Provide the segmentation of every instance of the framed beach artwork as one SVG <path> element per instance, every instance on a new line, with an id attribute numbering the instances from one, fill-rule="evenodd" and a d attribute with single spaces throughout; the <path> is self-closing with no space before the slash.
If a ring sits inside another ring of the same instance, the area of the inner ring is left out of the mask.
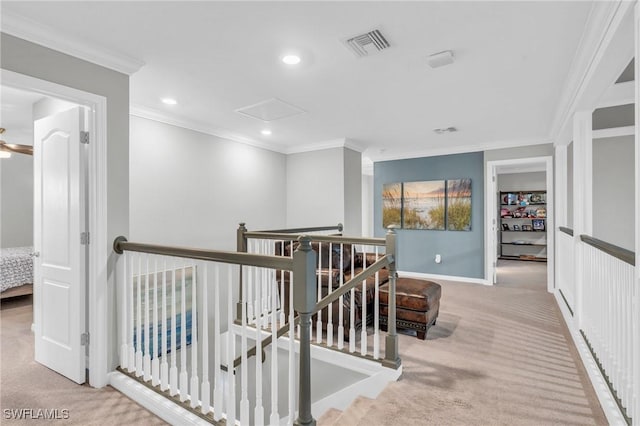
<path id="1" fill-rule="evenodd" d="M 467 178 L 463 179 L 447 180 L 447 229 L 455 231 L 471 231 L 471 192 L 472 188 L 471 183 L 471 179 Z"/>
<path id="2" fill-rule="evenodd" d="M 402 224 L 403 228 L 412 229 L 445 230 L 445 180 L 435 180 L 437 181 L 403 182 Z"/>
<path id="3" fill-rule="evenodd" d="M 132 284 L 134 289 L 133 296 L 134 316 L 133 320 L 134 324 L 133 334 L 134 346 L 136 350 L 140 342 L 143 353 L 150 352 L 151 359 L 161 355 L 163 328 L 166 327 L 167 344 L 168 352 L 171 352 L 172 314 L 175 310 L 175 318 L 176 350 L 181 349 L 182 339 L 182 333 L 185 333 L 187 346 L 191 345 L 194 318 L 192 316 L 192 298 L 193 278 L 196 271 L 195 265 L 187 265 L 183 268 L 175 268 L 175 282 L 173 282 L 173 270 L 144 273 L 133 276 Z M 166 307 L 167 319 L 162 323 L 162 287 L 166 283 Z M 182 304 L 184 298 L 184 309 L 185 322 L 183 331 L 182 310 Z M 154 322 L 154 309 L 158 309 L 158 322 Z M 137 316 L 138 303 L 140 307 L 141 317 Z M 154 284 L 156 287 L 157 300 L 154 296 Z M 138 280 L 140 280 L 140 294 L 138 294 Z M 142 332 L 138 340 L 138 332 L 141 327 Z M 150 334 L 150 338 L 145 337 L 147 330 Z M 184 283 L 181 277 L 184 273 Z M 166 280 L 163 276 L 166 271 Z"/>
<path id="4" fill-rule="evenodd" d="M 390 183 L 383 185 L 382 192 L 383 227 L 386 228 L 391 225 L 402 226 L 402 183 Z"/>

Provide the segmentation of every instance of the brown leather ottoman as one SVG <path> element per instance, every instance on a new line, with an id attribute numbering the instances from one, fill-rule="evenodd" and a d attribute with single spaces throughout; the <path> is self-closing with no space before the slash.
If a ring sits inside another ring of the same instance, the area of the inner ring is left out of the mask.
<path id="1" fill-rule="evenodd" d="M 398 278 L 396 281 L 396 326 L 399 328 L 416 330 L 418 338 L 424 340 L 427 332 L 430 327 L 435 324 L 439 311 L 439 304 L 441 296 L 441 286 L 434 282 L 421 279 L 405 278 Z M 380 320 L 381 328 L 386 330 L 388 317 L 389 283 L 380 286 L 380 292 L 379 296 L 380 304 Z"/>

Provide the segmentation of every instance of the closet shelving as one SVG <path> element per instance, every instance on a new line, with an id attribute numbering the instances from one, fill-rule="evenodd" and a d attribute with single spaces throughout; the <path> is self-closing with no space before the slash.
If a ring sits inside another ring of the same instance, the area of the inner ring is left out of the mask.
<path id="1" fill-rule="evenodd" d="M 500 205 L 499 209 L 500 219 L 500 245 L 499 254 L 501 259 L 509 259 L 546 262 L 547 256 L 546 220 L 547 216 L 546 205 L 546 191 L 506 191 L 499 194 Z"/>

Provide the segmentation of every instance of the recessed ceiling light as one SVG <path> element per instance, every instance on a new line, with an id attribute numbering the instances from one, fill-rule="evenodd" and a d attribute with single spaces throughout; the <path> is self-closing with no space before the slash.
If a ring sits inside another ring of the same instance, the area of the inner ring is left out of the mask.
<path id="1" fill-rule="evenodd" d="M 301 62 L 301 58 L 299 56 L 291 54 L 292 55 L 286 55 L 283 57 L 282 58 L 282 62 L 283 62 L 288 65 L 296 65 L 300 63 Z"/>
<path id="2" fill-rule="evenodd" d="M 176 105 L 177 103 L 177 101 L 175 99 L 171 98 L 163 98 L 162 101 L 164 104 L 169 105 Z"/>
<path id="3" fill-rule="evenodd" d="M 272 131 L 268 129 L 263 129 L 261 132 L 262 135 L 268 136 L 272 134 Z"/>

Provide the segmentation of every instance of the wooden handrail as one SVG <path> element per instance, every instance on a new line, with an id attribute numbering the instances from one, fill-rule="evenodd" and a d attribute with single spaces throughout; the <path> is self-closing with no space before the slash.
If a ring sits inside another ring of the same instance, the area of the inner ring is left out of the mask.
<path id="1" fill-rule="evenodd" d="M 581 241 L 606 253 L 620 260 L 633 266 L 635 266 L 635 252 L 623 248 L 612 244 L 587 235 L 583 234 L 580 237 Z"/>
<path id="2" fill-rule="evenodd" d="M 337 289 L 318 301 L 314 309 L 314 313 L 315 313 L 323 309 L 335 301 L 341 296 L 342 296 L 359 284 L 393 262 L 393 257 L 390 255 L 385 255 Z"/>
<path id="3" fill-rule="evenodd" d="M 342 232 L 343 230 L 343 223 L 339 223 L 335 225 L 316 227 L 296 228 L 273 230 L 269 230 L 255 231 L 257 232 L 276 233 L 281 234 L 285 233 L 290 234 L 298 234 L 310 232 L 315 232 L 335 230 Z"/>
<path id="4" fill-rule="evenodd" d="M 574 234 L 573 229 L 566 227 L 560 226 L 558 230 L 568 235 L 573 236 Z"/>
<path id="5" fill-rule="evenodd" d="M 141 243 L 128 242 L 125 237 L 116 237 L 113 245 L 114 251 L 120 255 L 124 250 L 154 254 L 186 258 L 231 264 L 244 265 L 293 271 L 293 259 L 287 257 L 252 254 L 237 252 L 208 250 L 200 249 L 157 245 Z"/>
<path id="6" fill-rule="evenodd" d="M 348 244 L 353 244 L 379 246 L 384 246 L 387 241 L 383 238 L 374 238 L 352 237 L 339 236 L 321 235 L 294 234 L 280 233 L 275 233 L 260 231 L 262 232 L 245 232 L 244 234 L 246 238 L 278 240 L 296 240 L 303 235 L 311 238 L 313 242 L 323 242 L 339 244 L 339 243 Z"/>

